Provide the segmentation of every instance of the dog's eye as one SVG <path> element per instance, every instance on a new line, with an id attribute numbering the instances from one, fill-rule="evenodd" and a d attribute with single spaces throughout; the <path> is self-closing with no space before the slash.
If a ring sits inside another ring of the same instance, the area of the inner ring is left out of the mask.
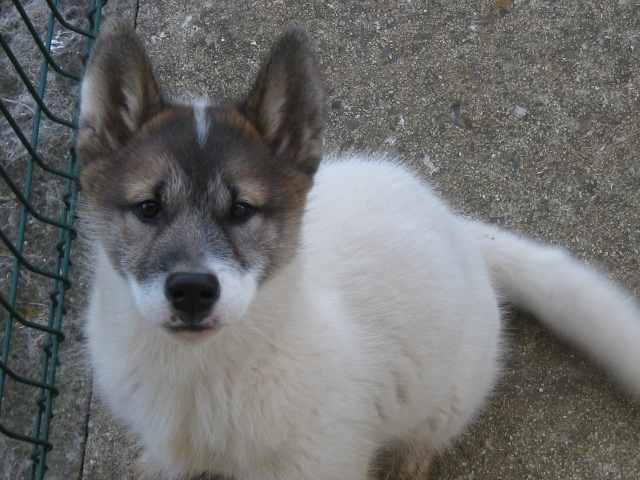
<path id="1" fill-rule="evenodd" d="M 151 200 L 148 200 L 141 202 L 135 206 L 135 210 L 138 215 L 142 220 L 149 221 L 157 221 L 160 213 L 160 207 L 157 201 Z"/>
<path id="2" fill-rule="evenodd" d="M 247 203 L 243 202 L 235 202 L 232 206 L 230 211 L 230 215 L 232 219 L 240 221 L 241 220 L 245 220 L 249 218 L 254 211 L 254 207 Z"/>

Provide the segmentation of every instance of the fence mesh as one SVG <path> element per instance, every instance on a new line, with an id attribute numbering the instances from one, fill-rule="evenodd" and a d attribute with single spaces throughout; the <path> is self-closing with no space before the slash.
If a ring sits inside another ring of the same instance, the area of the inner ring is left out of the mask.
<path id="1" fill-rule="evenodd" d="M 47 468 L 47 454 L 54 446 L 50 441 L 50 430 L 56 427 L 54 416 L 54 400 L 58 392 L 55 381 L 60 343 L 65 339 L 63 320 L 67 291 L 72 285 L 69 274 L 77 192 L 77 163 L 73 148 L 78 86 L 83 62 L 99 27 L 101 9 L 105 1 L 0 0 L 0 42 L 4 55 L 0 54 L 0 108 L 3 118 L 0 122 L 0 322 L 0 434 L 0 448 L 6 456 L 25 454 L 30 479 L 43 479 Z"/>

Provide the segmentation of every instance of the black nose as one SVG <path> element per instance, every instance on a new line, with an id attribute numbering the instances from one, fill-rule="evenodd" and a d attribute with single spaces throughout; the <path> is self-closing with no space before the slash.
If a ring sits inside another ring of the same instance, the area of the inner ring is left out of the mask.
<path id="1" fill-rule="evenodd" d="M 220 292 L 219 283 L 216 277 L 211 274 L 178 272 L 170 275 L 166 280 L 165 294 L 175 309 L 186 314 L 191 321 L 199 321 L 211 308 L 215 303 L 219 297 Z"/>

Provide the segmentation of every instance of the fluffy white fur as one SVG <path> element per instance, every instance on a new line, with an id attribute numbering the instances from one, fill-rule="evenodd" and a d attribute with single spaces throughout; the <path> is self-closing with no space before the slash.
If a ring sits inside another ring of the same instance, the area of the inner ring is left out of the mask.
<path id="1" fill-rule="evenodd" d="M 256 290 L 247 289 L 241 302 L 252 301 L 242 320 L 195 344 L 170 338 L 140 313 L 127 282 L 115 271 L 104 254 L 99 254 L 87 328 L 96 381 L 115 412 L 139 434 L 150 464 L 170 478 L 210 470 L 245 480 L 366 480 L 374 452 L 383 445 L 415 445 L 433 452 L 443 448 L 463 430 L 484 402 L 498 376 L 501 351 L 501 322 L 494 282 L 516 302 L 535 313 L 560 334 L 584 347 L 619 377 L 633 392 L 640 395 L 640 325 L 637 307 L 613 286 L 557 249 L 540 246 L 494 228 L 455 216 L 429 189 L 400 166 L 378 160 L 353 157 L 323 162 L 309 197 L 299 251 L 292 262 Z"/>

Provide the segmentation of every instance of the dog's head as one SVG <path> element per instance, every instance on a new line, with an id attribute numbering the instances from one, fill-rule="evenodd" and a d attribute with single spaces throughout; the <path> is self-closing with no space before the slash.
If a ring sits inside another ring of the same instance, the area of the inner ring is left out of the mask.
<path id="1" fill-rule="evenodd" d="M 241 319 L 260 284 L 288 262 L 296 249 L 306 197 L 322 156 L 325 97 L 316 60 L 305 33 L 292 29 L 276 43 L 245 100 L 239 104 L 216 106 L 202 101 L 189 104 L 171 103 L 162 97 L 143 46 L 130 25 L 120 20 L 105 24 L 91 55 L 83 81 L 77 149 L 81 163 L 81 181 L 87 205 L 86 220 L 93 224 L 97 240 L 116 271 L 128 282 L 141 316 L 171 331 L 193 337 Z"/>

